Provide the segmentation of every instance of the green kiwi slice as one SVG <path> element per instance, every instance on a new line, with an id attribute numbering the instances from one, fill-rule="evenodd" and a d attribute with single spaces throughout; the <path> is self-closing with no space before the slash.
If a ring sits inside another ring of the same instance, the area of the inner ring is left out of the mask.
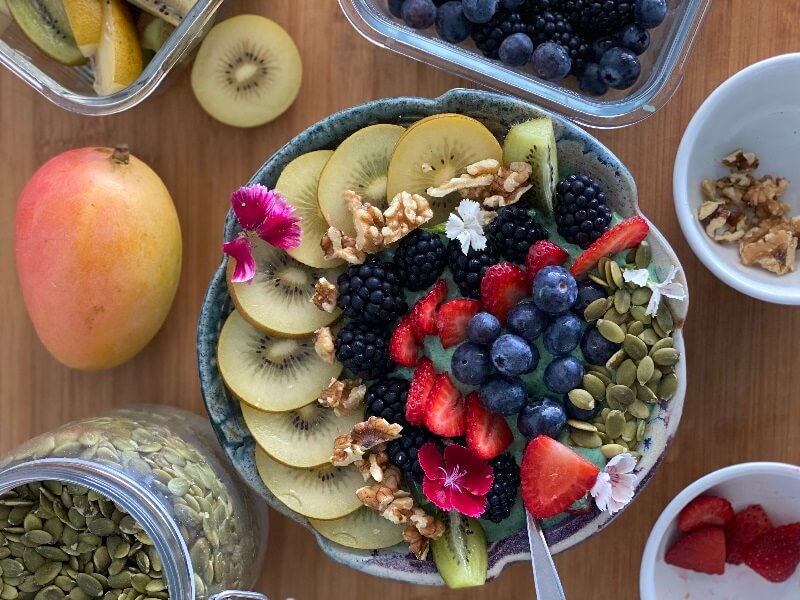
<path id="1" fill-rule="evenodd" d="M 63 4 L 61 0 L 6 0 L 12 16 L 20 28 L 31 41 L 43 52 L 52 58 L 66 65 L 81 65 L 86 63 L 88 59 L 82 54 L 75 41 Z"/>
<path id="2" fill-rule="evenodd" d="M 405 525 L 394 524 L 383 517 L 378 513 L 366 507 L 362 507 L 356 511 L 340 519 L 325 521 L 314 519 L 309 519 L 309 524 L 322 536 L 336 543 L 349 548 L 368 550 L 387 548 L 402 542 Z"/>
<path id="3" fill-rule="evenodd" d="M 488 565 L 487 539 L 479 521 L 462 515 L 454 510 L 450 510 L 445 521 L 446 529 L 445 533 L 441 538 L 432 541 L 431 547 L 434 560 L 438 570 L 447 585 L 451 588 L 462 588 L 479 586 L 485 583 Z"/>

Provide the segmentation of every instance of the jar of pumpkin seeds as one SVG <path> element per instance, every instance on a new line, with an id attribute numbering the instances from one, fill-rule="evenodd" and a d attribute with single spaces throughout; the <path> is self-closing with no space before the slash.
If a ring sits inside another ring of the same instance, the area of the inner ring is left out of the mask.
<path id="1" fill-rule="evenodd" d="M 222 455 L 206 421 L 192 414 L 172 408 L 145 406 L 115 411 L 103 416 L 80 420 L 33 439 L 0 462 L 0 600 L 92 600 L 185 600 L 230 597 L 224 591 L 249 589 L 257 580 L 266 547 L 266 506 L 241 482 Z"/>

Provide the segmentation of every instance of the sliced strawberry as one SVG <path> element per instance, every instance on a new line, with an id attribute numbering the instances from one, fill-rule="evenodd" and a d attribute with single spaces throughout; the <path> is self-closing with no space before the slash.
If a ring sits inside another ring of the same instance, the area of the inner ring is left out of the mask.
<path id="1" fill-rule="evenodd" d="M 445 372 L 437 376 L 427 400 L 425 412 L 425 424 L 431 432 L 444 437 L 453 437 L 465 435 L 466 431 L 465 401 L 462 395 L 452 382 L 448 373 Z"/>
<path id="2" fill-rule="evenodd" d="M 442 346 L 446 348 L 456 345 L 465 340 L 467 335 L 467 326 L 470 320 L 480 309 L 480 301 L 469 299 L 459 298 L 447 302 L 440 307 L 436 316 L 436 325 Z"/>
<path id="3" fill-rule="evenodd" d="M 483 459 L 491 459 L 503 453 L 513 442 L 513 434 L 505 418 L 490 411 L 484 406 L 480 400 L 477 392 L 472 392 L 466 397 L 467 446 L 478 456 Z"/>
<path id="4" fill-rule="evenodd" d="M 577 258 L 570 268 L 570 272 L 575 278 L 587 273 L 596 266 L 599 260 L 604 257 L 611 258 L 623 251 L 638 246 L 646 237 L 649 231 L 649 225 L 642 217 L 636 216 L 625 220 L 607 231 Z"/>
<path id="5" fill-rule="evenodd" d="M 730 502 L 723 498 L 709 495 L 700 495 L 693 500 L 682 509 L 678 517 L 678 525 L 681 532 L 687 533 L 705 526 L 725 526 L 734 518 L 734 512 Z"/>
<path id="6" fill-rule="evenodd" d="M 769 581 L 776 583 L 786 581 L 795 571 L 800 562 L 800 523 L 795 523 L 774 528 L 758 537 L 745 551 L 745 564 Z"/>
<path id="7" fill-rule="evenodd" d="M 726 528 L 727 562 L 731 564 L 744 564 L 746 550 L 751 543 L 760 536 L 774 528 L 771 520 L 761 505 L 751 505 L 734 515 L 733 519 Z"/>
<path id="8" fill-rule="evenodd" d="M 504 323 L 509 310 L 525 297 L 530 295 L 531 289 L 526 278 L 525 272 L 519 267 L 510 263 L 498 263 L 487 270 L 481 282 L 481 301 L 485 309 Z"/>
<path id="9" fill-rule="evenodd" d="M 525 451 L 521 468 L 521 486 L 524 503 L 529 512 L 535 517 L 541 519 L 554 516 L 566 510 L 592 488 L 599 472 L 599 468 L 563 444 L 547 436 L 539 435 L 530 442 Z"/>
<path id="10" fill-rule="evenodd" d="M 686 569 L 709 574 L 723 574 L 725 569 L 725 537 L 724 530 L 720 527 L 706 527 L 695 531 L 678 540 L 667 551 L 665 555 L 665 562 L 671 565 Z"/>
<path id="11" fill-rule="evenodd" d="M 389 353 L 392 360 L 397 364 L 402 366 L 411 367 L 416 366 L 419 359 L 420 348 L 414 336 L 410 318 L 405 317 L 398 325 L 393 332 L 391 338 L 389 348 Z"/>
<path id="12" fill-rule="evenodd" d="M 433 363 L 429 358 L 423 357 L 419 362 L 417 367 L 412 377 L 407 397 L 406 406 L 406 418 L 409 423 L 413 425 L 420 426 L 425 424 L 425 411 L 428 398 L 436 377 L 436 374 Z"/>
<path id="13" fill-rule="evenodd" d="M 415 303 L 410 311 L 412 327 L 415 337 L 420 344 L 424 342 L 425 335 L 436 335 L 437 331 L 436 316 L 436 310 L 438 306 L 447 296 L 447 284 L 444 279 L 440 279 L 436 283 L 426 295 Z"/>
<path id="14" fill-rule="evenodd" d="M 534 278 L 539 271 L 546 266 L 560 266 L 564 264 L 570 255 L 562 248 L 550 241 L 546 240 L 539 240 L 530 247 L 526 260 L 526 277 L 529 284 L 532 284 Z"/>

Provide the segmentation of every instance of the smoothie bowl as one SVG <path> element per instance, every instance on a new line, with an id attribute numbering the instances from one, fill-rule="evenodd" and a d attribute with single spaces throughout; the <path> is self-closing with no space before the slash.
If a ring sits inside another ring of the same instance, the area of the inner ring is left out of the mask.
<path id="1" fill-rule="evenodd" d="M 571 548 L 606 526 L 649 481 L 676 432 L 686 387 L 682 328 L 688 306 L 684 276 L 673 250 L 639 212 L 633 178 L 615 156 L 579 127 L 521 101 L 485 92 L 455 90 L 437 99 L 401 98 L 374 101 L 331 116 L 306 130 L 273 156 L 235 197 L 224 231 L 227 252 L 204 299 L 198 334 L 198 358 L 204 402 L 220 442 L 243 478 L 277 510 L 312 530 L 321 548 L 334 560 L 376 576 L 424 584 L 475 585 L 498 576 L 506 564 L 528 559 L 524 506 L 542 521 L 552 553 Z"/>

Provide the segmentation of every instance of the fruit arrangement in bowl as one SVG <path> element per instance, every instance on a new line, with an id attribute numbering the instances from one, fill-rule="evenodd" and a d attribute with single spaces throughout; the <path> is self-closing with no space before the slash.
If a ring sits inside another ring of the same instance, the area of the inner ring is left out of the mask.
<path id="1" fill-rule="evenodd" d="M 516 100 L 483 92 L 456 90 L 436 100 L 403 98 L 373 102 L 329 117 L 296 138 L 269 160 L 248 186 L 234 193 L 225 238 L 226 257 L 206 296 L 198 334 L 198 353 L 204 399 L 219 439 L 244 478 L 278 510 L 313 528 L 323 549 L 335 559 L 372 574 L 409 581 L 465 587 L 498 575 L 506 563 L 526 559 L 525 509 L 541 520 L 552 551 L 567 549 L 606 525 L 651 476 L 679 422 L 685 387 L 681 329 L 687 306 L 685 283 L 675 254 L 637 210 L 634 183 L 622 164 L 593 138 L 573 125 Z"/>

